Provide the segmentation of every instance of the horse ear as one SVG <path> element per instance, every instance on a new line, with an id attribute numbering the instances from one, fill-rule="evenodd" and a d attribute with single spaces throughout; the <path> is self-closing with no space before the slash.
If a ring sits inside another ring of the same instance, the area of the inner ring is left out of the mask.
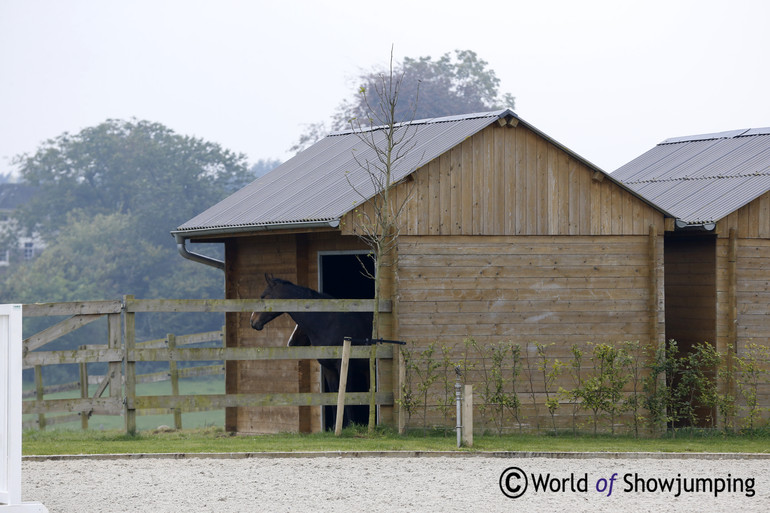
<path id="1" fill-rule="evenodd" d="M 266 283 L 271 286 L 274 282 L 274 276 L 270 273 L 265 273 L 264 275 Z"/>

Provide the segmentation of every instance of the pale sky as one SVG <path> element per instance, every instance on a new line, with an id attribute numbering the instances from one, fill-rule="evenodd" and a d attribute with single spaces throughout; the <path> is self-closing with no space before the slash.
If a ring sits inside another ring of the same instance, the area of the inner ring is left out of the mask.
<path id="1" fill-rule="evenodd" d="M 526 1 L 389 0 L 385 2 L 277 0 L 0 0 L 0 174 L 12 171 L 10 157 L 35 150 L 44 140 L 99 124 L 108 118 L 143 119 L 161 123 L 181 134 L 198 137 L 246 155 L 251 164 L 262 158 L 288 159 L 288 150 L 307 124 L 329 119 L 342 99 L 352 96 L 356 86 L 351 80 L 362 71 L 386 64 L 392 44 L 397 58 L 441 55 L 456 49 L 474 50 L 501 78 L 501 91 L 515 95 L 517 115 L 604 170 L 610 172 L 668 137 L 770 126 L 770 2 L 764 0 Z"/>

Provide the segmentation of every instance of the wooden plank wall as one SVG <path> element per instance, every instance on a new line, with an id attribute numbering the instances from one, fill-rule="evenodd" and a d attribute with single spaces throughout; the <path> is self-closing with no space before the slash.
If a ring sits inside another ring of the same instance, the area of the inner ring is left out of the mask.
<path id="1" fill-rule="evenodd" d="M 531 342 L 554 343 L 550 356 L 566 360 L 572 343 L 636 341 L 657 344 L 663 343 L 663 216 L 653 208 L 526 127 L 500 127 L 495 123 L 421 168 L 396 188 L 395 205 L 409 199 L 400 221 L 396 288 L 399 298 L 394 304 L 397 336 L 424 348 L 433 341 L 459 348 L 468 336 L 485 345 L 509 340 L 533 348 Z M 342 221 L 342 233 L 356 233 L 356 216 L 350 213 Z"/>
<path id="2" fill-rule="evenodd" d="M 340 236 L 338 232 L 313 232 L 277 235 L 263 235 L 230 239 L 226 246 L 227 256 L 226 289 L 228 298 L 259 298 L 265 287 L 264 272 L 318 290 L 318 251 L 340 251 L 365 249 L 365 245 L 355 236 Z M 227 393 L 320 392 L 320 367 L 316 361 L 292 362 L 266 362 L 228 362 L 226 377 Z M 256 408 L 229 408 L 226 417 L 226 430 L 247 433 L 262 433 L 296 431 L 319 431 L 321 427 L 321 407 L 260 407 Z M 227 314 L 227 347 L 235 347 L 239 344 L 249 346 L 283 346 L 294 328 L 294 323 L 287 314 L 272 321 L 260 332 L 251 329 L 248 314 Z M 383 386 L 391 387 L 388 367 Z"/>
<path id="3" fill-rule="evenodd" d="M 727 238 L 731 228 L 736 230 L 740 238 L 759 238 L 770 239 L 770 191 L 762 195 L 743 207 L 733 212 L 718 222 L 716 230 L 720 237 Z"/>
<path id="4" fill-rule="evenodd" d="M 454 348 L 453 358 L 461 357 L 464 339 L 471 337 L 484 346 L 510 341 L 534 351 L 534 342 L 549 345 L 548 356 L 563 361 L 570 360 L 570 347 L 576 343 L 585 349 L 587 343 L 617 343 L 625 341 L 659 344 L 663 334 L 649 322 L 651 303 L 662 309 L 662 301 L 651 301 L 649 281 L 652 270 L 662 268 L 663 243 L 658 243 L 654 263 L 649 258 L 649 235 L 641 236 L 446 236 L 428 237 L 402 236 L 399 245 L 398 289 L 399 293 L 399 337 L 414 342 L 416 348 L 424 348 L 434 342 Z M 562 427 L 571 422 L 566 405 L 559 415 Z M 555 385 L 571 388 L 570 378 L 565 373 Z M 545 393 L 541 380 L 535 383 L 535 392 L 540 397 Z M 442 422 L 435 411 L 431 422 Z M 662 279 L 655 291 L 662 294 Z M 541 403 L 540 416 L 548 415 Z M 529 418 L 532 423 L 534 412 L 529 411 Z"/>
<path id="5" fill-rule="evenodd" d="M 736 300 L 737 306 L 736 347 L 736 356 L 741 357 L 746 356 L 748 344 L 760 344 L 770 348 L 770 240 L 757 238 L 753 239 L 739 238 L 737 246 L 736 273 Z M 759 404 L 766 408 L 770 407 L 770 383 L 761 383 L 758 393 Z M 770 360 L 763 363 L 765 369 L 770 373 Z M 762 417 L 768 419 L 767 409 Z"/>
<path id="6" fill-rule="evenodd" d="M 717 245 L 718 335 L 718 349 L 725 355 L 732 349 L 738 357 L 745 356 L 747 345 L 753 343 L 770 346 L 770 278 L 770 192 L 767 192 L 747 205 L 733 212 L 718 222 L 716 230 L 719 237 Z M 759 392 L 760 405 L 770 406 L 770 384 L 763 384 Z M 734 261 L 731 266 L 731 246 L 734 246 Z M 770 362 L 766 362 L 765 369 L 770 370 Z M 732 230 L 735 241 L 730 240 Z M 734 290 L 731 297 L 731 282 Z M 769 418 L 766 411 L 763 418 Z M 734 389 L 730 391 L 734 394 L 738 391 Z"/>
<path id="7" fill-rule="evenodd" d="M 410 197 L 401 219 L 401 235 L 594 235 L 647 234 L 652 223 L 661 234 L 664 230 L 663 217 L 659 212 L 524 126 L 502 127 L 494 124 L 466 140 L 448 152 L 421 167 L 406 181 L 397 187 L 394 201 L 397 205 Z M 356 233 L 356 213 L 349 213 L 341 223 L 343 233 Z"/>
<path id="8" fill-rule="evenodd" d="M 280 236 L 263 236 L 258 239 L 249 237 L 230 239 L 226 244 L 226 298 L 231 299 L 259 298 L 265 287 L 264 272 L 270 272 L 282 278 L 297 282 L 297 243 L 294 235 Z M 299 392 L 298 362 L 282 361 L 256 361 L 252 362 L 227 362 L 226 373 L 226 394 Z M 226 430 L 247 433 L 274 433 L 299 430 L 300 421 L 298 408 L 284 407 L 257 407 L 253 408 L 227 408 L 225 426 Z M 280 346 L 285 344 L 295 325 L 288 316 L 284 315 L 272 321 L 260 333 L 250 327 L 249 314 L 230 313 L 226 315 L 226 337 L 227 347 Z"/>

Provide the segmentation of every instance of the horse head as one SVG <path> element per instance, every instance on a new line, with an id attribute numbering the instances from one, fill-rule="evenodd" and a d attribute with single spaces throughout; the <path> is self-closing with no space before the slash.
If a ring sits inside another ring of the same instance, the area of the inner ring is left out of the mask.
<path id="1" fill-rule="evenodd" d="M 261 295 L 259 299 L 280 299 L 287 297 L 281 294 L 281 288 L 284 283 L 289 283 L 274 277 L 272 274 L 265 273 L 265 278 L 267 286 Z M 284 312 L 253 312 L 250 319 L 250 323 L 253 329 L 260 331 L 265 327 L 263 326 L 283 313 Z"/>

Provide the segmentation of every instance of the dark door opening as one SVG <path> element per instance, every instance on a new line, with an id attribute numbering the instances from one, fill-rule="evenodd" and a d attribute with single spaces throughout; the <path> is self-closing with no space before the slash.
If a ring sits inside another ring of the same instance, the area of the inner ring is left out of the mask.
<path id="1" fill-rule="evenodd" d="M 716 319 L 717 305 L 716 282 L 716 235 L 707 234 L 667 233 L 665 237 L 664 262 L 665 298 L 665 336 L 667 344 L 673 339 L 677 342 L 679 356 L 690 354 L 695 344 L 705 343 L 716 344 Z M 708 419 L 714 419 L 716 412 L 702 406 L 696 408 L 697 426 L 705 427 Z M 716 372 L 716 368 L 709 371 Z"/>
<path id="2" fill-rule="evenodd" d="M 374 295 L 374 280 L 370 277 L 374 271 L 374 263 L 371 257 L 365 252 L 359 253 L 319 253 L 319 287 L 320 291 L 340 299 L 372 299 Z M 350 361 L 349 381 L 347 389 L 350 392 L 367 392 L 369 376 L 368 360 L 359 359 Z M 363 425 L 368 424 L 369 406 L 354 406 L 349 408 L 350 422 Z M 323 411 L 323 425 L 325 430 L 334 429 L 334 414 L 335 406 L 324 406 Z M 326 385 L 322 380 L 322 387 L 324 392 L 328 392 Z"/>

